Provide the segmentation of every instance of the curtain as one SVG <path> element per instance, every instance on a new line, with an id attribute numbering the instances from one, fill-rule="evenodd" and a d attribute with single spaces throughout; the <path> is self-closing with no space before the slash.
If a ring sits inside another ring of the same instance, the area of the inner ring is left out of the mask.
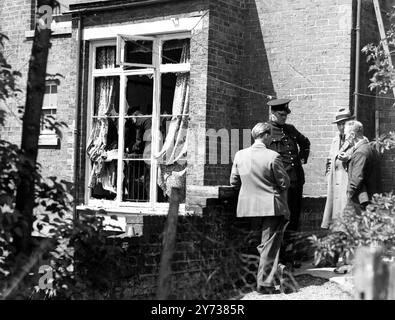
<path id="1" fill-rule="evenodd" d="M 109 119 L 104 117 L 116 114 L 115 105 L 116 90 L 114 90 L 115 81 L 115 77 L 102 77 L 96 78 L 95 89 L 95 116 L 99 116 L 99 118 L 94 118 L 92 129 L 88 142 L 87 150 L 86 151 L 92 163 L 92 168 L 88 186 L 92 188 L 100 182 L 104 190 L 116 193 L 116 165 L 115 161 L 105 162 L 104 158 L 106 154 L 107 140 L 109 125 Z M 115 67 L 115 47 L 104 47 L 97 49 L 96 69 L 100 69 L 111 68 Z"/>
<path id="2" fill-rule="evenodd" d="M 189 83 L 190 77 L 189 73 L 179 73 L 177 76 L 175 89 L 172 108 L 172 112 L 173 116 L 170 122 L 169 128 L 162 148 L 156 157 L 159 161 L 158 174 L 158 184 L 162 189 L 166 195 L 170 196 L 170 192 L 172 187 L 182 188 L 185 198 L 186 174 L 186 168 L 187 142 L 188 116 L 181 116 L 189 113 Z M 187 63 L 190 59 L 189 43 L 185 43 L 183 46 L 180 63 Z"/>

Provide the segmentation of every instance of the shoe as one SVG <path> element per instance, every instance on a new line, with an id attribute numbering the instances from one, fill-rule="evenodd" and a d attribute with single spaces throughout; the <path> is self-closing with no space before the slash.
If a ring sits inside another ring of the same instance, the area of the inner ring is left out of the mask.
<path id="1" fill-rule="evenodd" d="M 278 272 L 277 272 L 279 279 L 279 289 L 281 293 L 286 294 L 297 292 L 299 288 L 297 284 L 293 278 L 292 277 L 292 271 L 287 266 L 280 263 L 278 266 Z"/>
<path id="2" fill-rule="evenodd" d="M 352 267 L 351 265 L 344 265 L 340 266 L 337 266 L 339 267 L 335 268 L 333 272 L 337 274 L 346 274 L 350 272 Z"/>
<path id="3" fill-rule="evenodd" d="M 274 287 L 260 286 L 257 288 L 257 292 L 261 294 L 268 295 L 279 293 L 277 289 Z"/>

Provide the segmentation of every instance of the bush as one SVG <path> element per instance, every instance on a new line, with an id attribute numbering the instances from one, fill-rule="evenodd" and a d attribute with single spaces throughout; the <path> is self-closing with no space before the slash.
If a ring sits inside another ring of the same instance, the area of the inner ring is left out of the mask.
<path id="1" fill-rule="evenodd" d="M 345 255 L 346 259 L 353 256 L 357 248 L 364 246 L 380 246 L 384 248 L 386 255 L 391 256 L 394 254 L 395 244 L 395 195 L 391 193 L 382 195 L 374 195 L 371 203 L 360 215 L 351 210 L 346 209 L 342 217 L 331 226 L 331 234 L 321 238 L 313 235 L 310 239 L 315 247 L 315 264 L 330 262 L 338 255 Z"/>

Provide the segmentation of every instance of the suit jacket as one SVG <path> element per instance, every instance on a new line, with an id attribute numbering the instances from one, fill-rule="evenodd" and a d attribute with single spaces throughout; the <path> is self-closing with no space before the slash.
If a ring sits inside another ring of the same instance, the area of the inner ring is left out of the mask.
<path id="1" fill-rule="evenodd" d="M 380 161 L 378 151 L 365 140 L 362 140 L 355 148 L 348 163 L 348 184 L 347 193 L 349 198 L 356 203 L 362 204 L 371 200 L 373 194 L 381 192 Z"/>
<path id="2" fill-rule="evenodd" d="M 239 151 L 235 154 L 230 180 L 230 184 L 236 188 L 240 188 L 237 209 L 237 217 L 281 216 L 282 215 L 289 219 L 289 211 L 287 203 L 287 190 L 290 184 L 290 179 L 284 168 L 279 153 L 266 148 L 265 144 L 257 142 L 250 147 Z"/>

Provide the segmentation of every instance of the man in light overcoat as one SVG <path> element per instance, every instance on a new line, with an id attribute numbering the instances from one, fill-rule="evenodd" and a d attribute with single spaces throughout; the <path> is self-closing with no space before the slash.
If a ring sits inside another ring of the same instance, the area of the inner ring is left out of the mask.
<path id="1" fill-rule="evenodd" d="M 337 125 L 338 130 L 338 134 L 333 138 L 326 166 L 327 190 L 327 198 L 322 221 L 321 228 L 328 229 L 333 222 L 341 217 L 348 201 L 347 195 L 348 175 L 346 169 L 346 162 L 339 159 L 338 156 L 341 152 L 351 151 L 352 145 L 346 142 L 344 133 L 345 123 L 355 118 L 346 108 L 342 108 L 337 112 L 335 121 L 333 123 Z"/>
<path id="2" fill-rule="evenodd" d="M 284 168 L 282 161 L 278 153 L 267 148 L 265 145 L 266 140 L 270 137 L 271 126 L 266 123 L 259 123 L 252 129 L 252 136 L 255 141 L 251 147 L 238 151 L 235 156 L 230 179 L 230 184 L 235 188 L 240 189 L 237 208 L 237 217 L 262 217 L 262 234 L 261 243 L 257 248 L 260 255 L 260 259 L 257 277 L 257 290 L 264 293 L 272 293 L 275 289 L 275 279 L 277 272 L 279 261 L 279 255 L 285 229 L 288 223 L 290 214 L 287 203 L 287 190 L 290 184 L 290 180 L 288 175 Z"/>

